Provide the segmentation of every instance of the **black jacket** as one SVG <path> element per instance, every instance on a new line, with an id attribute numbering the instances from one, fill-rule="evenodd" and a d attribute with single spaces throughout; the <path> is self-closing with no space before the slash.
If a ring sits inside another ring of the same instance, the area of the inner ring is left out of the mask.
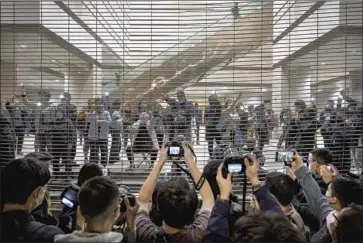
<path id="1" fill-rule="evenodd" d="M 229 230 L 229 226 L 230 206 L 224 203 L 217 199 L 211 214 L 203 241 L 203 242 L 208 243 L 231 242 Z M 274 211 L 274 212 L 283 214 L 283 212 L 277 203 L 275 199 L 269 191 L 269 189 L 265 186 L 263 186 L 254 192 L 255 197 L 259 204 L 261 212 Z"/>
<path id="2" fill-rule="evenodd" d="M 26 211 L 21 210 L 17 211 L 4 212 L 0 213 L 1 231 L 1 242 L 53 242 L 54 236 L 60 234 L 64 234 L 62 230 L 54 226 L 49 226 L 35 221 L 32 215 Z"/>

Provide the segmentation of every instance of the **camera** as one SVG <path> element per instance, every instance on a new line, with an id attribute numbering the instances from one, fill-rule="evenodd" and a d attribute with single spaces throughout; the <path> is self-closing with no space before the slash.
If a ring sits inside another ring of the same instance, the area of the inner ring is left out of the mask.
<path id="1" fill-rule="evenodd" d="M 224 153 L 224 157 L 223 161 L 224 165 L 222 173 L 226 178 L 227 173 L 241 174 L 244 173 L 245 169 L 244 159 L 247 157 L 251 166 L 253 163 L 251 156 L 253 156 L 253 153 L 246 152 L 240 153 L 237 149 L 232 147 L 228 147 L 225 151 Z"/>
<path id="2" fill-rule="evenodd" d="M 180 158 L 184 156 L 184 150 L 181 143 L 182 141 L 177 140 L 173 140 L 173 141 L 166 143 L 166 145 L 164 146 L 168 147 L 167 155 L 171 158 L 176 158 L 174 157 Z M 186 146 L 190 149 L 194 156 L 195 156 L 195 154 L 193 148 L 187 143 L 186 142 Z"/>
<path id="3" fill-rule="evenodd" d="M 181 147 L 181 142 L 176 140 L 174 140 L 172 141 L 167 143 L 166 145 L 168 148 L 168 153 L 167 153 L 169 157 L 183 157 L 184 153 L 184 150 L 182 146 Z"/>
<path id="4" fill-rule="evenodd" d="M 77 204 L 78 192 L 80 188 L 76 185 L 75 184 L 71 184 L 67 189 L 65 189 L 61 195 L 61 203 L 69 208 L 74 208 Z"/>
<path id="5" fill-rule="evenodd" d="M 290 151 L 278 151 L 277 153 L 276 151 L 275 161 L 278 162 L 283 162 L 285 166 L 290 166 L 293 161 L 294 152 Z"/>
<path id="6" fill-rule="evenodd" d="M 132 194 L 130 190 L 127 186 L 121 185 L 119 189 L 120 197 L 120 210 L 122 213 L 126 212 L 127 208 L 125 202 L 125 198 L 127 198 L 131 207 L 134 207 L 136 204 L 136 199 L 134 195 Z"/>

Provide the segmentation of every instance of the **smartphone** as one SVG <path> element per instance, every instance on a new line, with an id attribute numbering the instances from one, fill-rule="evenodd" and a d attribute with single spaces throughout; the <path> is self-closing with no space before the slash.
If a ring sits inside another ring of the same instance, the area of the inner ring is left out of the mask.
<path id="1" fill-rule="evenodd" d="M 275 158 L 276 162 L 282 162 L 286 165 L 288 165 L 292 163 L 293 159 L 293 157 L 294 153 L 290 151 L 278 151 L 277 153 L 276 151 L 276 156 Z"/>
<path id="2" fill-rule="evenodd" d="M 74 203 L 68 199 L 64 197 L 63 197 L 61 201 L 61 203 L 70 208 L 73 208 L 74 207 Z"/>
<path id="3" fill-rule="evenodd" d="M 108 169 L 107 168 L 103 168 L 101 169 L 102 171 L 103 176 L 108 176 Z"/>
<path id="4" fill-rule="evenodd" d="M 178 146 L 170 146 L 168 152 L 169 156 L 179 156 L 180 154 L 180 147 Z"/>
<path id="5" fill-rule="evenodd" d="M 77 201 L 77 198 L 78 192 L 73 189 L 70 187 L 63 195 L 61 199 L 61 203 L 66 206 L 70 208 L 73 208 L 75 205 Z"/>
<path id="6" fill-rule="evenodd" d="M 228 172 L 233 173 L 242 173 L 243 171 L 243 167 L 242 163 L 231 163 L 230 165 L 229 163 L 227 167 L 228 171 Z"/>

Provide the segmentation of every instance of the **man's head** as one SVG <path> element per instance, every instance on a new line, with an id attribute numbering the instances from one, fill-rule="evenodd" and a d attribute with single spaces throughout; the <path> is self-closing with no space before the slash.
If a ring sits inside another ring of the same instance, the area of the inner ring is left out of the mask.
<path id="1" fill-rule="evenodd" d="M 119 110 L 121 107 L 121 101 L 119 99 L 115 99 L 112 103 L 112 108 L 115 110 Z"/>
<path id="2" fill-rule="evenodd" d="M 348 109 L 343 107 L 343 108 L 338 109 L 336 114 L 336 118 L 338 122 L 341 122 L 346 120 L 347 118 Z"/>
<path id="3" fill-rule="evenodd" d="M 329 109 L 335 108 L 334 107 L 334 100 L 328 100 L 325 107 Z"/>
<path id="4" fill-rule="evenodd" d="M 102 111 L 104 107 L 103 104 L 103 102 L 101 98 L 96 98 L 95 100 L 95 104 L 97 111 Z"/>
<path id="5" fill-rule="evenodd" d="M 177 98 L 179 102 L 186 100 L 186 96 L 184 90 L 179 90 L 177 93 Z"/>
<path id="6" fill-rule="evenodd" d="M 272 195 L 274 195 L 276 199 L 277 199 L 281 206 L 288 206 L 290 205 L 292 200 L 295 193 L 295 185 L 293 180 L 287 175 L 282 173 L 276 172 L 272 172 L 267 175 L 265 180 L 265 184 L 269 189 Z"/>
<path id="7" fill-rule="evenodd" d="M 331 227 L 332 237 L 334 240 L 334 242 L 363 242 L 363 211 L 361 207 L 353 205 L 343 209 L 337 213 L 337 220 Z"/>
<path id="8" fill-rule="evenodd" d="M 139 117 L 139 118 L 142 123 L 146 123 L 149 119 L 149 115 L 145 112 L 142 112 Z"/>
<path id="9" fill-rule="evenodd" d="M 216 94 L 212 94 L 210 95 L 208 101 L 209 99 L 209 104 L 212 105 L 218 104 L 219 102 L 218 96 Z"/>
<path id="10" fill-rule="evenodd" d="M 190 187 L 188 181 L 184 178 L 172 178 L 164 183 L 160 189 L 157 198 L 157 202 L 158 208 L 165 224 L 171 227 L 179 229 L 193 222 L 195 213 L 197 209 L 198 205 L 198 199 L 196 191 Z"/>
<path id="11" fill-rule="evenodd" d="M 65 92 L 63 93 L 64 99 L 65 102 L 70 102 L 71 100 L 71 94 L 67 92 Z"/>
<path id="12" fill-rule="evenodd" d="M 205 165 L 203 172 L 211 188 L 215 199 L 217 198 L 217 197 L 220 193 L 219 187 L 217 182 L 216 179 L 218 168 L 223 161 L 223 157 L 222 159 L 212 160 Z"/>
<path id="13" fill-rule="evenodd" d="M 82 186 L 84 182 L 94 177 L 101 176 L 103 175 L 101 167 L 98 164 L 94 163 L 88 163 L 84 164 L 79 173 L 78 178 L 77 184 L 80 188 Z"/>
<path id="14" fill-rule="evenodd" d="M 79 204 L 81 213 L 85 218 L 87 222 L 91 222 L 95 224 L 110 224 L 110 231 L 115 220 L 119 217 L 120 213 L 120 199 L 119 190 L 115 182 L 111 179 L 107 177 L 99 176 L 98 177 L 94 177 L 84 182 L 79 192 L 78 197 Z"/>
<path id="15" fill-rule="evenodd" d="M 158 181 L 156 185 L 152 194 L 151 207 L 149 213 L 151 221 L 155 224 L 161 227 L 163 219 L 158 209 L 157 202 L 157 198 L 160 188 L 163 186 L 164 182 L 165 181 Z"/>
<path id="16" fill-rule="evenodd" d="M 306 108 L 306 103 L 302 100 L 296 100 L 294 103 L 295 111 L 296 113 L 300 113 L 304 111 Z"/>
<path id="17" fill-rule="evenodd" d="M 256 142 L 255 138 L 248 138 L 247 143 L 247 149 L 250 150 L 254 150 L 256 146 Z"/>
<path id="18" fill-rule="evenodd" d="M 90 106 L 91 106 L 95 104 L 95 100 L 93 99 L 89 99 L 87 102 L 89 107 Z"/>
<path id="19" fill-rule="evenodd" d="M 24 157 L 27 158 L 32 158 L 39 161 L 43 163 L 49 168 L 52 166 L 52 162 L 53 156 L 47 152 L 31 152 Z"/>
<path id="20" fill-rule="evenodd" d="M 45 194 L 45 187 L 50 179 L 50 172 L 48 166 L 44 163 L 32 158 L 23 158 L 21 159 L 17 159 L 11 162 L 4 167 L 1 173 L 1 205 L 16 205 L 21 206 L 30 211 L 39 206 L 43 202 Z"/>
<path id="21" fill-rule="evenodd" d="M 320 166 L 323 165 L 327 165 L 331 163 L 333 159 L 332 156 L 331 152 L 327 149 L 323 148 L 318 148 L 311 151 L 311 158 L 310 162 L 315 174 L 319 175 L 320 173 Z"/>
<path id="22" fill-rule="evenodd" d="M 232 237 L 232 242 L 288 242 L 301 243 L 306 242 L 304 236 L 297 231 L 291 223 L 285 216 L 280 214 L 276 214 L 272 212 L 268 212 L 263 214 L 259 213 L 257 214 L 248 214 L 242 217 L 236 222 L 235 227 L 234 234 Z"/>
<path id="23" fill-rule="evenodd" d="M 147 105 L 146 102 L 142 101 L 143 102 L 139 102 L 138 107 L 139 111 L 141 112 L 145 112 L 149 109 L 147 109 Z"/>
<path id="24" fill-rule="evenodd" d="M 39 96 L 41 102 L 48 102 L 50 100 L 51 96 L 51 94 L 49 90 L 43 89 L 42 90 L 38 92 L 38 96 Z"/>
<path id="25" fill-rule="evenodd" d="M 346 207 L 352 203 L 359 204 L 359 205 L 363 204 L 362 194 L 363 194 L 362 184 L 355 180 L 348 177 L 343 176 L 339 176 L 334 178 L 332 182 L 329 184 L 328 189 L 325 195 L 327 198 L 330 205 L 336 210 L 340 210 Z"/>

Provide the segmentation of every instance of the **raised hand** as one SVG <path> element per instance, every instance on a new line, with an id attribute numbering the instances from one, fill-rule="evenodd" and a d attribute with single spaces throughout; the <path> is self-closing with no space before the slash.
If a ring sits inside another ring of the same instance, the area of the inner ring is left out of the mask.
<path id="1" fill-rule="evenodd" d="M 229 173 L 227 174 L 227 178 L 224 178 L 222 174 L 222 170 L 224 165 L 222 162 L 218 168 L 218 171 L 216 179 L 220 190 L 220 198 L 224 200 L 228 200 L 232 190 L 232 173 Z"/>

